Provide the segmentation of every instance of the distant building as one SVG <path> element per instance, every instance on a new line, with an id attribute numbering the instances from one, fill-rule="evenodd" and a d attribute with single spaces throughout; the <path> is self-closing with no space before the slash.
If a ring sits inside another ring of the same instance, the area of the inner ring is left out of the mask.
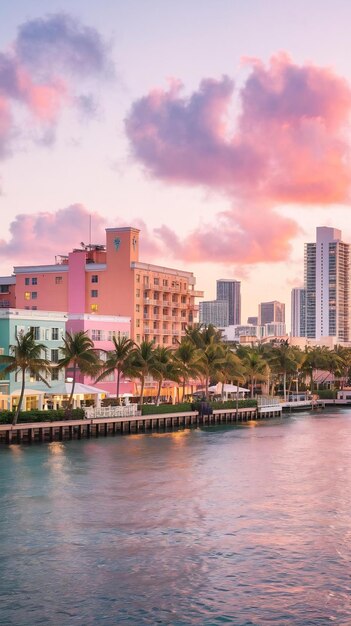
<path id="1" fill-rule="evenodd" d="M 227 301 L 217 300 L 211 301 L 203 301 L 199 303 L 199 319 L 200 323 L 207 324 L 212 324 L 218 328 L 220 328 L 228 326 L 229 314 L 229 306 Z"/>
<path id="2" fill-rule="evenodd" d="M 228 317 L 229 315 L 228 324 L 231 325 L 236 325 L 241 324 L 241 283 L 240 281 L 221 279 L 217 281 L 217 291 L 216 296 L 217 300 L 223 301 L 224 300 L 228 302 Z"/>
<path id="3" fill-rule="evenodd" d="M 258 324 L 258 318 L 257 316 L 247 317 L 247 324 L 257 326 Z"/>
<path id="4" fill-rule="evenodd" d="M 306 337 L 306 290 L 302 288 L 293 288 L 291 294 L 291 337 Z"/>
<path id="5" fill-rule="evenodd" d="M 351 314 L 350 295 L 350 245 L 341 241 L 341 230 L 327 227 L 316 227 L 316 243 L 305 243 L 305 256 L 304 260 L 306 301 L 306 338 L 317 339 L 328 336 L 334 337 L 341 342 L 350 341 L 350 318 Z"/>
<path id="6" fill-rule="evenodd" d="M 260 327 L 266 324 L 275 323 L 285 323 L 285 304 L 277 301 L 272 301 L 270 302 L 264 302 L 259 304 L 259 311 L 258 320 Z"/>

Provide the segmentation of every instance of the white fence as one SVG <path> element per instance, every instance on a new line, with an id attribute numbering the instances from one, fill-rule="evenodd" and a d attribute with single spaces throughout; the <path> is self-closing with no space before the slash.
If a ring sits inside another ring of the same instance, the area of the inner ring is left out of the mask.
<path id="1" fill-rule="evenodd" d="M 113 417 L 129 417 L 141 415 L 138 411 L 138 404 L 131 404 L 127 406 L 116 406 L 100 407 L 96 408 L 92 407 L 88 407 L 84 409 L 86 419 L 104 418 Z"/>

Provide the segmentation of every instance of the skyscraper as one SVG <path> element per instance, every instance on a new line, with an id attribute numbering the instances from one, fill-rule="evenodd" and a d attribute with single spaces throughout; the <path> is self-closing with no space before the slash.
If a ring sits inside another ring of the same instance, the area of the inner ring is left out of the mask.
<path id="1" fill-rule="evenodd" d="M 201 301 L 199 304 L 199 319 L 200 323 L 211 324 L 219 328 L 228 327 L 228 315 L 229 309 L 227 301 L 219 300 L 214 300 L 212 301 Z"/>
<path id="2" fill-rule="evenodd" d="M 259 304 L 259 310 L 258 321 L 259 325 L 263 325 L 271 323 L 285 323 L 285 304 L 277 301 L 272 301 L 270 302 L 264 302 Z"/>
<path id="3" fill-rule="evenodd" d="M 217 300 L 228 302 L 228 325 L 241 325 L 241 282 L 233 280 L 221 279 L 217 281 Z"/>
<path id="4" fill-rule="evenodd" d="M 306 337 L 306 290 L 302 288 L 293 288 L 291 294 L 291 337 Z"/>
<path id="5" fill-rule="evenodd" d="M 350 318 L 351 314 L 350 291 L 350 245 L 341 241 L 341 231 L 330 227 L 316 227 L 316 243 L 305 243 L 305 279 L 306 301 L 306 337 L 318 339 L 327 336 L 335 337 L 339 341 L 350 341 Z"/>

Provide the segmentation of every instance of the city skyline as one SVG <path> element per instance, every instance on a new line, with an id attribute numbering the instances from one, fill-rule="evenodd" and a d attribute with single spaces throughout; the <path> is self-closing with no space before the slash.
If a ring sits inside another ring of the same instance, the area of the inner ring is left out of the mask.
<path id="1" fill-rule="evenodd" d="M 303 243 L 313 240 L 316 225 L 341 228 L 345 242 L 351 241 L 351 227 L 347 226 L 350 180 L 348 164 L 350 141 L 347 125 L 351 106 L 351 75 L 346 56 L 351 6 L 340 0 L 332 7 L 312 1 L 307 8 L 300 0 L 289 7 L 277 2 L 203 2 L 200 16 L 196 7 L 181 1 L 171 8 L 155 0 L 145 8 L 138 3 L 84 2 L 52 1 L 49 7 L 41 0 L 31 6 L 21 0 L 14 0 L 4 13 L 0 29 L 0 175 L 2 215 L 1 221 L 0 274 L 9 274 L 15 265 L 40 262 L 85 242 L 102 243 L 105 227 L 130 225 L 143 230 L 145 242 L 142 254 L 147 261 L 194 272 L 207 300 L 215 299 L 216 279 L 239 280 L 242 286 L 242 320 L 256 314 L 259 302 L 278 300 L 287 304 L 286 319 L 290 320 L 290 288 L 303 286 Z M 336 21 L 338 28 L 326 41 L 323 30 Z M 309 28 L 309 39 L 301 37 L 301 15 Z M 214 45 L 208 47 L 208 33 Z"/>

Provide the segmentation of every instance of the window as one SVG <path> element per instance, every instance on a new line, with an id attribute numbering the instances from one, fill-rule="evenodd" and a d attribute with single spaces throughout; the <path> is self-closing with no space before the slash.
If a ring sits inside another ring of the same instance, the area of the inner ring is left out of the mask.
<path id="1" fill-rule="evenodd" d="M 92 331 L 91 329 L 91 339 L 94 341 L 101 341 L 102 339 L 102 334 L 101 330 L 97 329 L 93 329 Z"/>
<path id="2" fill-rule="evenodd" d="M 9 291 L 9 285 L 1 285 L 0 288 L 0 293 L 8 293 Z"/>
<path id="3" fill-rule="evenodd" d="M 56 367 L 55 369 L 52 369 L 51 374 L 51 380 L 53 381 L 57 381 L 59 378 L 59 371 Z"/>
<path id="4" fill-rule="evenodd" d="M 168 280 L 167 279 L 163 279 L 163 286 L 168 286 Z"/>
<path id="5" fill-rule="evenodd" d="M 98 310 L 98 305 L 96 304 L 91 304 L 91 312 L 97 312 Z"/>
<path id="6" fill-rule="evenodd" d="M 108 333 L 108 340 L 111 341 L 113 340 L 113 337 L 116 337 L 116 331 L 114 330 L 109 330 Z"/>
<path id="7" fill-rule="evenodd" d="M 140 327 L 140 319 L 136 319 L 136 327 Z"/>
<path id="8" fill-rule="evenodd" d="M 98 290 L 91 290 L 91 297 L 93 298 L 97 298 L 98 296 Z"/>
<path id="9" fill-rule="evenodd" d="M 29 285 L 30 284 L 30 280 L 29 277 L 26 277 L 25 280 L 25 285 Z"/>
<path id="10" fill-rule="evenodd" d="M 32 299 L 37 299 L 37 292 L 35 291 L 36 292 L 32 292 L 31 295 Z"/>
<path id="11" fill-rule="evenodd" d="M 140 334 L 137 334 L 136 337 L 136 342 L 139 343 L 140 343 Z"/>
<path id="12" fill-rule="evenodd" d="M 59 340 L 59 329 L 57 328 L 52 328 L 51 331 L 51 339 L 57 341 L 55 340 Z"/>
<path id="13" fill-rule="evenodd" d="M 37 277 L 33 277 L 31 283 L 32 281 L 32 285 L 36 285 L 38 284 L 37 279 Z"/>
<path id="14" fill-rule="evenodd" d="M 33 335 L 33 339 L 35 340 L 39 340 L 40 338 L 40 327 L 36 326 L 37 327 L 30 327 L 30 329 Z"/>
<path id="15" fill-rule="evenodd" d="M 136 297 L 140 297 L 140 289 L 136 289 Z"/>
<path id="16" fill-rule="evenodd" d="M 138 304 L 136 304 L 136 312 L 140 312 L 140 305 Z"/>
<path id="17" fill-rule="evenodd" d="M 51 352 L 51 362 L 54 363 L 58 363 L 59 357 L 59 353 L 58 349 L 52 349 Z"/>
<path id="18" fill-rule="evenodd" d="M 92 275 L 91 280 L 92 283 L 98 283 L 98 275 Z"/>
<path id="19" fill-rule="evenodd" d="M 136 282 L 139 283 L 140 283 L 140 274 L 136 274 Z"/>
<path id="20" fill-rule="evenodd" d="M 26 300 L 30 300 L 31 295 L 30 292 L 25 292 L 24 295 L 24 299 Z"/>
<path id="21" fill-rule="evenodd" d="M 62 276 L 56 276 L 55 279 L 55 284 L 62 284 L 63 280 Z"/>
<path id="22" fill-rule="evenodd" d="M 32 306 L 31 309 L 33 310 L 37 310 L 37 306 Z"/>
<path id="23" fill-rule="evenodd" d="M 155 277 L 154 280 L 154 285 L 159 285 L 159 278 Z"/>

